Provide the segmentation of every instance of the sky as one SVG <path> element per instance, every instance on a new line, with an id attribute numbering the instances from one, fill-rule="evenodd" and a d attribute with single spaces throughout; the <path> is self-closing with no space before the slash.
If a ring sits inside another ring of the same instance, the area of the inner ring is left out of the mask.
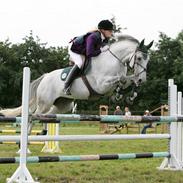
<path id="1" fill-rule="evenodd" d="M 153 40 L 158 41 L 159 36 L 159 32 L 163 32 L 174 39 L 180 31 L 183 30 L 183 0 L 0 0 L 0 41 L 4 41 L 8 38 L 13 43 L 21 43 L 23 38 L 29 35 L 31 29 L 34 35 L 40 38 L 42 43 L 48 43 L 49 46 L 67 46 L 71 38 L 84 34 L 88 31 L 95 29 L 97 26 L 98 22 L 104 19 L 110 19 L 115 16 L 117 24 L 124 28 L 128 29 L 123 30 L 123 34 L 128 34 L 140 40 L 145 39 L 147 43 Z"/>

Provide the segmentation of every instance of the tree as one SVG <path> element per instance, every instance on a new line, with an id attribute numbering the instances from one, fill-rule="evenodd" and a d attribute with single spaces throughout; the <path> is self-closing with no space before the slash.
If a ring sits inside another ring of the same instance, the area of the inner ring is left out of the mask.
<path id="1" fill-rule="evenodd" d="M 173 39 L 169 37 L 165 34 L 164 33 L 160 33 L 159 40 L 157 44 L 156 45 L 156 49 L 150 52 L 150 61 L 148 65 L 147 77 L 147 81 L 145 82 L 141 88 L 141 91 L 134 105 L 134 109 L 138 109 L 137 108 L 142 110 L 148 108 L 148 109 L 152 109 L 158 107 L 162 104 L 167 103 L 168 93 L 167 94 L 168 89 L 167 85 L 168 85 L 167 81 L 171 78 L 175 79 L 175 81 L 179 88 L 177 89 L 181 90 L 183 89 L 183 85 L 182 81 L 183 75 L 182 69 L 183 71 L 183 32 L 182 32 L 178 34 L 177 38 Z"/>
<path id="2" fill-rule="evenodd" d="M 23 67 L 27 66 L 31 68 L 31 79 L 35 79 L 45 73 L 57 69 L 61 68 L 66 66 L 68 62 L 68 55 L 67 48 L 60 47 L 54 48 L 56 47 L 51 47 L 47 48 L 47 43 L 41 43 L 39 37 L 34 38 L 32 30 L 29 35 L 22 39 L 24 42 L 20 44 L 13 44 L 7 40 L 4 43 L 0 41 L 0 95 L 1 93 L 0 103 L 2 107 L 8 107 L 17 106 L 21 104 L 22 84 L 22 75 Z"/>

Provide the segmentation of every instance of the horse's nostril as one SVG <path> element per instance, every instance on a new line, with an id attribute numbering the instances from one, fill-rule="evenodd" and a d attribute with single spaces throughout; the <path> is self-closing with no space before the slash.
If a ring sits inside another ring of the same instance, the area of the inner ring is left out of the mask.
<path id="1" fill-rule="evenodd" d="M 142 81 L 142 79 L 139 79 L 139 83 L 143 82 Z"/>

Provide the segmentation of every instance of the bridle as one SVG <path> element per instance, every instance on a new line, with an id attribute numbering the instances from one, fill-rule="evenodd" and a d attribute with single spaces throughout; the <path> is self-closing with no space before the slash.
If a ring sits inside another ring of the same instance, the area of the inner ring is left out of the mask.
<path id="1" fill-rule="evenodd" d="M 146 55 L 147 57 L 148 54 L 142 51 L 137 48 L 134 53 L 132 57 L 130 58 L 129 63 L 131 61 L 133 57 L 135 57 L 134 60 L 135 60 L 134 63 L 134 68 L 136 64 L 137 65 L 140 66 L 143 70 L 140 72 L 134 75 L 137 76 L 138 76 L 144 72 L 147 72 L 147 68 L 146 68 L 141 64 L 139 63 L 137 58 L 136 53 L 140 52 L 144 54 L 142 55 Z M 139 61 L 140 61 L 140 60 L 139 59 Z"/>
<path id="2" fill-rule="evenodd" d="M 130 75 L 127 73 L 126 77 L 120 79 L 117 86 L 115 90 L 116 92 L 116 94 L 114 95 L 117 101 L 124 97 L 123 96 L 125 92 L 124 91 L 125 87 L 123 87 L 127 82 L 127 86 L 126 88 L 130 85 L 133 84 L 133 86 L 131 90 L 133 94 L 134 95 L 129 96 L 130 101 L 132 102 L 137 95 L 137 89 L 139 86 L 139 82 L 140 84 L 142 80 L 140 81 L 139 77 L 144 71 L 146 75 L 147 69 L 147 67 L 143 66 L 141 62 L 141 59 L 143 59 L 143 61 L 148 60 L 148 48 L 149 50 L 153 43 L 153 41 L 146 46 L 145 44 L 144 46 L 144 39 L 143 39 L 136 48 L 134 52 L 132 54 L 130 58 L 127 58 L 127 62 L 122 62 L 122 58 L 121 60 L 114 52 L 110 50 L 110 46 L 108 50 L 111 55 L 115 58 L 116 58 L 120 65 L 122 64 L 123 66 L 127 68 L 127 72 L 130 72 L 132 68 L 132 71 Z M 142 57 L 139 57 L 137 53 L 139 53 L 138 52 L 142 54 Z M 139 68 L 141 71 L 138 73 Z M 123 90 L 122 93 L 119 91 Z M 135 80 L 138 79 L 138 81 Z M 129 65 L 129 69 L 128 67 Z M 130 83 L 131 81 L 131 84 Z"/>
<path id="3" fill-rule="evenodd" d="M 146 68 L 137 61 L 139 59 L 135 58 L 137 57 L 136 54 L 137 52 L 141 52 L 147 56 L 147 53 L 146 53 L 142 51 L 137 48 L 131 57 L 130 56 L 129 63 L 132 61 L 133 57 L 136 57 L 134 58 L 135 62 L 134 60 L 134 68 L 135 66 L 135 65 L 139 65 L 143 70 L 139 73 L 135 74 L 136 78 L 137 77 L 144 72 L 147 72 L 147 68 Z M 113 56 L 121 63 L 125 66 L 127 65 L 121 61 L 123 60 L 121 59 L 110 50 L 110 47 L 108 50 L 111 54 Z"/>

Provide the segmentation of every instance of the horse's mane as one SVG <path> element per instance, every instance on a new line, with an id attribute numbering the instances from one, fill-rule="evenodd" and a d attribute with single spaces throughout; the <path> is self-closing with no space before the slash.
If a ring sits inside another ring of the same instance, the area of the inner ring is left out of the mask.
<path id="1" fill-rule="evenodd" d="M 117 34 L 114 36 L 115 42 L 123 41 L 128 40 L 126 41 L 131 41 L 135 43 L 139 44 L 139 41 L 135 38 L 129 35 L 119 34 Z"/>

